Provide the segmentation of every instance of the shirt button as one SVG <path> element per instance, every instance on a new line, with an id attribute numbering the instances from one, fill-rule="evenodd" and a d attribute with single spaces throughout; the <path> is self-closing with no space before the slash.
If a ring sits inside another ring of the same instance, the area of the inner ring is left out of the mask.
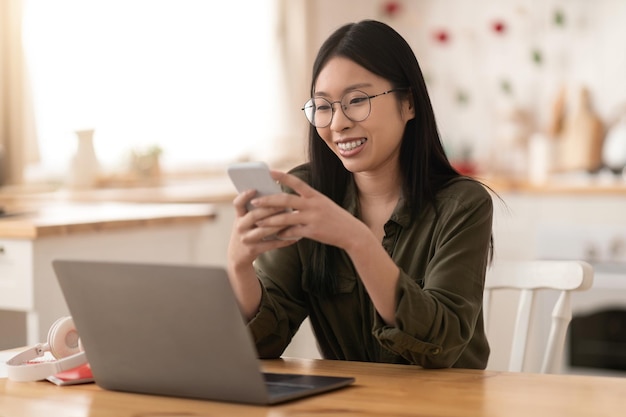
<path id="1" fill-rule="evenodd" d="M 440 348 L 434 348 L 432 349 L 431 350 L 431 354 L 434 356 L 439 355 L 441 351 Z"/>

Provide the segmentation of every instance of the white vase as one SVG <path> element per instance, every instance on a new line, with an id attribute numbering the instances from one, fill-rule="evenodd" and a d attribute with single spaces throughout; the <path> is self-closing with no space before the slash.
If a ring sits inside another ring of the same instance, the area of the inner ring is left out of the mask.
<path id="1" fill-rule="evenodd" d="M 75 132 L 77 139 L 77 145 L 76 152 L 72 159 L 69 182 L 71 187 L 76 188 L 91 188 L 96 185 L 100 171 L 100 168 L 93 143 L 94 129 L 80 130 Z"/>

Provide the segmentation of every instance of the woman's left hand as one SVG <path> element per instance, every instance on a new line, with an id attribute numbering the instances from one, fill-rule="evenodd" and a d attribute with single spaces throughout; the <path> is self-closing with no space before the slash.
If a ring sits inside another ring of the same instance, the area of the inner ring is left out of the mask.
<path id="1" fill-rule="evenodd" d="M 289 174 L 271 170 L 272 177 L 281 184 L 290 188 L 295 191 L 297 195 L 284 193 L 255 198 L 250 202 L 257 207 L 282 207 L 291 208 L 292 211 L 281 214 L 277 214 L 259 221 L 256 225 L 267 227 L 277 227 L 283 229 L 277 236 L 284 239 L 293 239 L 306 238 L 345 249 L 364 231 L 369 232 L 366 226 L 347 211 L 297 177 Z"/>

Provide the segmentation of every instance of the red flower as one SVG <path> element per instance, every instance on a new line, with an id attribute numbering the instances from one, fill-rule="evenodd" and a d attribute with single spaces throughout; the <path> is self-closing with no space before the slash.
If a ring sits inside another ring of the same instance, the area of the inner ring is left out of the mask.
<path id="1" fill-rule="evenodd" d="M 383 4 L 382 10 L 383 9 L 384 14 L 390 17 L 392 17 L 398 14 L 402 7 L 401 8 L 401 3 L 397 1 L 388 1 Z"/>
<path id="2" fill-rule="evenodd" d="M 448 42 L 450 37 L 449 33 L 444 29 L 438 29 L 440 30 L 436 30 L 433 34 L 434 39 L 438 42 L 444 44 Z"/>
<path id="3" fill-rule="evenodd" d="M 492 30 L 498 34 L 503 34 L 506 30 L 506 26 L 505 22 L 500 20 L 497 20 L 492 23 Z"/>

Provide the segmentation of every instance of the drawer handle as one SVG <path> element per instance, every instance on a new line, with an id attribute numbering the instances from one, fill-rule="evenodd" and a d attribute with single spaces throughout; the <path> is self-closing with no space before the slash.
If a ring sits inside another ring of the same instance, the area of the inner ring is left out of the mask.
<path id="1" fill-rule="evenodd" d="M 0 246 L 0 255 L 3 255 L 5 252 L 5 250 L 3 246 Z"/>

